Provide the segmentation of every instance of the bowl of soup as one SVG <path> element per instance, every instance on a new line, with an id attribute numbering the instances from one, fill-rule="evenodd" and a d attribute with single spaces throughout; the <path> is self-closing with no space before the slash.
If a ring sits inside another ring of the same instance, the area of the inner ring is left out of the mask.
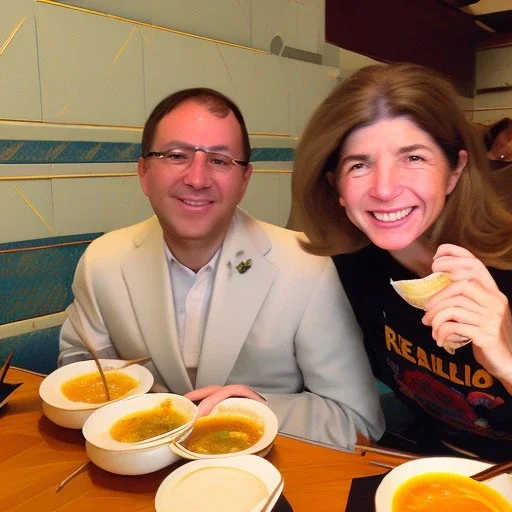
<path id="1" fill-rule="evenodd" d="M 257 401 L 245 398 L 228 398 L 217 405 L 209 415 L 197 419 L 193 424 L 193 428 L 180 435 L 171 445 L 171 449 L 180 456 L 191 460 L 223 457 L 247 454 L 256 454 L 264 456 L 271 448 L 278 431 L 278 421 L 273 411 L 264 404 Z"/>
<path id="2" fill-rule="evenodd" d="M 175 470 L 162 482 L 157 491 L 155 499 L 155 506 L 156 512 L 192 512 L 196 511 L 221 512 L 260 512 L 263 506 L 267 506 L 266 510 L 271 510 L 277 501 L 283 489 L 283 480 L 278 470 L 269 461 L 254 455 L 241 455 L 234 457 L 192 461 Z"/>
<path id="3" fill-rule="evenodd" d="M 109 404 L 95 411 L 84 424 L 82 431 L 86 441 L 86 450 L 92 462 L 103 469 L 114 473 L 126 475 L 140 475 L 161 469 L 180 459 L 170 448 L 169 444 L 176 435 L 190 427 L 195 419 L 197 412 L 197 406 L 185 397 L 170 393 L 150 393 Z"/>
<path id="4" fill-rule="evenodd" d="M 93 360 L 76 362 L 59 368 L 47 376 L 42 382 L 39 389 L 44 414 L 53 422 L 61 426 L 74 429 L 81 429 L 89 416 L 97 409 L 108 403 L 147 393 L 153 385 L 154 379 L 150 371 L 143 366 L 135 364 L 118 370 L 114 369 L 124 364 L 124 360 L 102 359 L 100 362 L 103 368 L 114 368 L 104 372 L 110 395 L 110 401 L 108 401 L 102 379 L 96 365 Z"/>
<path id="5" fill-rule="evenodd" d="M 427 457 L 406 462 L 395 468 L 386 475 L 378 487 L 375 498 L 375 512 L 410 512 L 414 511 L 431 512 L 444 512 L 450 510 L 459 510 L 469 512 L 512 512 L 512 475 L 503 474 L 482 482 L 473 481 L 469 476 L 488 468 L 491 464 L 471 459 L 456 457 Z"/>

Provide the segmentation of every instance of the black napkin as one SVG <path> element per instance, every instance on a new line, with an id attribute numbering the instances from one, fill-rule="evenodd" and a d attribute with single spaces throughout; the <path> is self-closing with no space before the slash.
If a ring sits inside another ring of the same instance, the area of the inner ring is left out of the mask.
<path id="1" fill-rule="evenodd" d="M 0 383 L 0 407 L 1 407 L 6 403 L 8 398 L 11 393 L 15 391 L 18 387 L 22 385 L 22 383 L 12 384 L 11 384 L 4 382 Z"/>
<path id="2" fill-rule="evenodd" d="M 9 369 L 12 359 L 14 355 L 15 351 L 13 350 L 7 357 L 7 358 L 0 369 L 0 409 L 7 401 L 7 399 L 11 393 L 19 387 L 23 383 L 11 384 L 5 382 L 5 378 Z"/>
<path id="3" fill-rule="evenodd" d="M 349 496 L 345 512 L 375 512 L 374 500 L 376 491 L 385 474 L 371 476 L 353 479 L 351 484 Z"/>
<path id="4" fill-rule="evenodd" d="M 293 510 L 291 506 L 284 495 L 282 493 L 279 498 L 273 508 L 272 507 L 272 512 L 293 512 Z"/>

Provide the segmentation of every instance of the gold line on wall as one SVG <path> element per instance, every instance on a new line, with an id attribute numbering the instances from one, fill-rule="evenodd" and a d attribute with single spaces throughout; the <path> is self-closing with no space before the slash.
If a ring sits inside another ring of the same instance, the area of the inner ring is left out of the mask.
<path id="1" fill-rule="evenodd" d="M 35 120 L 19 119 L 14 119 L 0 118 L 0 123 L 3 123 L 24 124 L 22 123 L 41 125 L 69 127 L 77 127 L 115 129 L 121 129 L 140 132 L 144 129 L 139 126 L 117 125 L 105 125 L 89 123 L 69 123 L 46 121 Z"/>
<path id="2" fill-rule="evenodd" d="M 113 66 L 116 62 L 124 50 L 129 41 L 133 34 L 136 29 L 135 25 L 132 30 L 124 42 L 114 59 L 111 65 Z"/>
<path id="3" fill-rule="evenodd" d="M 68 104 L 67 102 L 59 112 L 59 116 L 62 117 L 67 110 L 69 106 L 69 102 Z"/>
<path id="4" fill-rule="evenodd" d="M 65 242 L 45 245 L 41 246 L 27 247 L 8 249 L 0 250 L 0 254 L 12 253 L 28 251 L 35 250 L 48 249 L 67 246 L 84 244 L 85 243 L 89 243 L 93 241 L 93 239 L 87 239 L 83 240 L 69 242 Z"/>
<path id="5" fill-rule="evenodd" d="M 151 28 L 198 39 L 219 44 L 238 48 L 264 54 L 269 54 L 268 51 L 228 42 L 208 37 L 190 33 L 153 24 L 139 21 L 110 14 L 70 5 L 64 4 L 51 0 L 36 0 L 38 2 L 65 8 L 116 20 L 130 23 Z"/>
<path id="6" fill-rule="evenodd" d="M 135 173 L 109 173 L 87 174 L 73 174 L 51 175 L 21 176 L 0 176 L 0 181 L 27 181 L 63 179 L 88 178 L 109 178 L 132 177 L 137 177 L 139 173 L 133 172 Z M 292 173 L 294 170 L 285 169 L 277 170 L 255 169 L 254 168 L 253 173 L 274 173 L 278 174 L 280 173 L 285 174 Z"/>
<path id="7" fill-rule="evenodd" d="M 8 123 L 17 124 L 21 124 L 25 123 L 30 124 L 67 127 L 77 127 L 111 129 L 120 129 L 132 131 L 143 132 L 143 126 L 115 125 L 106 125 L 90 123 L 69 123 L 49 121 L 32 120 L 22 119 L 14 119 L 0 118 L 0 123 L 10 124 Z M 298 137 L 290 134 L 275 132 L 249 132 L 249 136 L 256 137 L 265 137 L 288 138 L 298 140 Z"/>
<path id="8" fill-rule="evenodd" d="M 56 232 L 54 228 L 49 225 L 43 217 L 37 210 L 23 194 L 15 185 L 14 187 L 15 190 L 18 194 L 25 202 L 34 213 L 41 221 L 46 228 L 51 232 L 55 234 Z"/>
<path id="9" fill-rule="evenodd" d="M 21 181 L 38 180 L 59 179 L 82 178 L 94 178 L 117 177 L 133 177 L 137 176 L 137 173 L 101 173 L 97 174 L 74 174 L 52 175 L 28 176 L 4 176 L 0 177 L 0 181 Z"/>
<path id="10" fill-rule="evenodd" d="M 26 18 L 25 16 L 16 26 L 11 32 L 7 39 L 0 48 L 0 56 L 2 55 L 18 31 L 20 29 Z"/>

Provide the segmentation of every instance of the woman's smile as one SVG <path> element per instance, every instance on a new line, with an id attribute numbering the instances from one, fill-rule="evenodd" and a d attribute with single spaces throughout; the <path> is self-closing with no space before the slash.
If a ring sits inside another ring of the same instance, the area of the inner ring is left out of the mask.
<path id="1" fill-rule="evenodd" d="M 409 216 L 413 209 L 412 206 L 404 209 L 393 211 L 388 212 L 382 211 L 376 211 L 370 212 L 377 220 L 382 222 L 389 223 L 393 223 Z"/>

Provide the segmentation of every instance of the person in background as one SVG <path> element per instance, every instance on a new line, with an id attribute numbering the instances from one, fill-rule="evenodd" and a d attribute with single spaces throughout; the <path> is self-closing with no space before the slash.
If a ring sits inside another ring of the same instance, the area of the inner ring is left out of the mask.
<path id="1" fill-rule="evenodd" d="M 512 119 L 508 118 L 504 118 L 485 129 L 484 140 L 487 150 L 487 155 L 491 163 L 491 168 L 498 169 L 512 164 Z"/>
<path id="2" fill-rule="evenodd" d="M 341 280 L 364 333 L 364 342 L 375 376 L 392 389 L 416 419 L 396 436 L 384 434 L 381 443 L 420 453 L 466 453 L 497 461 L 512 457 L 512 325 L 510 302 L 512 295 L 512 214 L 505 208 L 486 178 L 488 160 L 483 142 L 457 106 L 455 89 L 445 78 L 421 66 L 405 63 L 364 67 L 334 89 L 313 114 L 299 142 L 293 177 L 293 217 L 311 241 L 304 246 L 312 253 L 333 256 Z M 429 300 L 426 311 L 409 306 L 394 290 L 389 281 L 423 278 L 434 272 L 446 273 L 452 282 Z M 448 341 L 461 338 L 472 340 L 451 354 L 441 347 Z M 409 441 L 389 443 L 398 437 Z"/>
<path id="3" fill-rule="evenodd" d="M 92 242 L 78 263 L 73 284 L 74 300 L 67 310 L 67 318 L 61 330 L 59 364 L 91 357 L 81 340 L 86 336 L 99 357 L 130 359 L 151 355 L 150 367 L 160 391 L 167 390 L 201 401 L 199 414 L 206 414 L 220 400 L 233 395 L 265 400 L 278 417 L 280 429 L 293 435 L 348 447 L 354 446 L 358 434 L 373 440 L 383 433 L 383 418 L 374 381 L 362 342 L 362 336 L 331 259 L 310 255 L 300 247 L 297 233 L 256 220 L 238 208 L 251 177 L 249 136 L 241 112 L 230 99 L 212 89 L 196 88 L 173 93 L 154 108 L 145 125 L 142 138 L 142 154 L 138 163 L 139 182 L 156 215 L 141 223 L 106 234 Z"/>

